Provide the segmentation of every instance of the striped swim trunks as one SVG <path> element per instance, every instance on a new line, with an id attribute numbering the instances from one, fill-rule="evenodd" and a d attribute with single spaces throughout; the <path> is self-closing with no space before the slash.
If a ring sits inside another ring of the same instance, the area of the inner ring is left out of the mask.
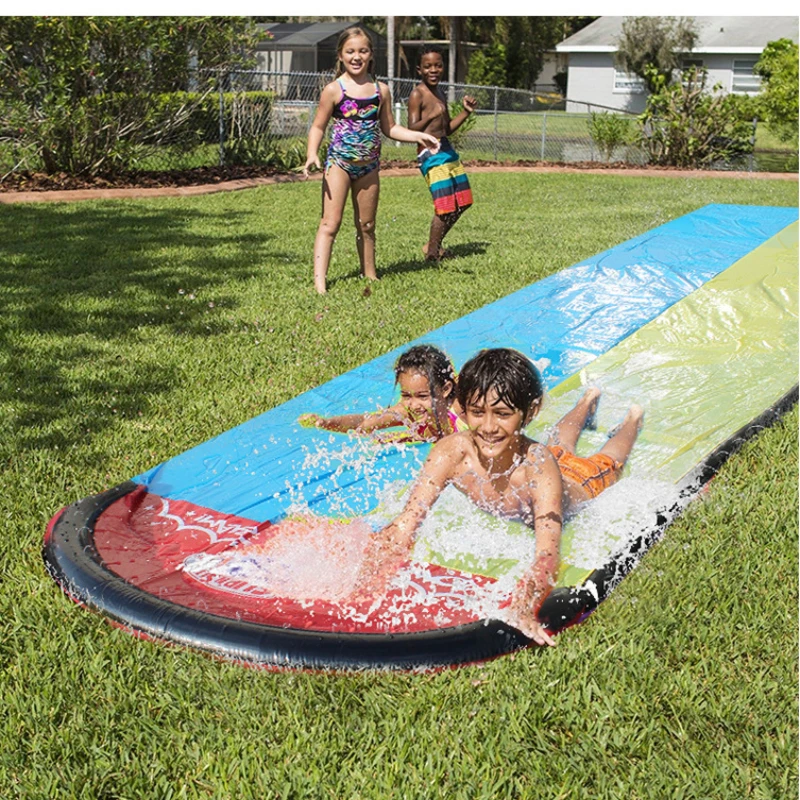
<path id="1" fill-rule="evenodd" d="M 417 158 L 421 173 L 425 177 L 433 199 L 435 214 L 440 215 L 450 214 L 465 209 L 473 204 L 473 199 L 469 181 L 457 153 L 447 139 L 443 138 L 440 142 L 440 149 L 434 154 L 424 150 Z"/>
<path id="2" fill-rule="evenodd" d="M 621 463 L 602 453 L 598 453 L 588 457 L 582 457 L 569 452 L 557 445 L 547 445 L 549 449 L 555 457 L 563 477 L 568 480 L 584 488 L 592 498 L 596 497 L 604 490 L 616 482 L 623 468 Z"/>

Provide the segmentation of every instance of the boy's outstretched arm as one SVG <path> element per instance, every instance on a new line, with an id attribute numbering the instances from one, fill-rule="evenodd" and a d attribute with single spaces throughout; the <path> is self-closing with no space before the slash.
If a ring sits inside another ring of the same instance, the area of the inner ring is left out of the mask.
<path id="1" fill-rule="evenodd" d="M 476 100 L 471 95 L 465 95 L 462 101 L 463 110 L 457 115 L 450 120 L 449 129 L 450 134 L 454 133 L 466 120 L 475 110 L 477 106 Z"/>
<path id="2" fill-rule="evenodd" d="M 439 441 L 432 449 L 412 489 L 403 511 L 388 525 L 373 535 L 366 549 L 363 562 L 354 592 L 355 599 L 366 600 L 383 593 L 390 578 L 408 558 L 413 547 L 416 532 L 430 509 L 443 490 L 454 476 L 456 464 L 461 460 L 459 436 L 452 436 Z"/>
<path id="3" fill-rule="evenodd" d="M 520 629 L 524 634 L 540 645 L 554 645 L 555 641 L 539 622 L 536 616 L 539 608 L 555 584 L 560 561 L 560 547 L 562 528 L 562 507 L 563 487 L 560 471 L 555 460 L 549 452 L 545 450 L 540 474 L 530 483 L 532 516 L 531 522 L 535 532 L 535 558 L 516 587 L 512 598 L 510 622 Z"/>

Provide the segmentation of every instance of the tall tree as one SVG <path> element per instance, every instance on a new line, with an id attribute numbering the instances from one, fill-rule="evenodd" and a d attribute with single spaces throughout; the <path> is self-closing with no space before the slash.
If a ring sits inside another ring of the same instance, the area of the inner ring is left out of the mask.
<path id="1" fill-rule="evenodd" d="M 618 67 L 628 73 L 642 77 L 650 94 L 655 91 L 661 83 L 655 79 L 661 75 L 669 85 L 673 73 L 680 65 L 680 55 L 690 52 L 696 44 L 698 35 L 694 17 L 669 17 L 633 16 L 624 18 L 615 56 L 615 61 Z"/>
<path id="2" fill-rule="evenodd" d="M 466 20 L 467 37 L 487 46 L 474 53 L 470 62 L 469 81 L 486 85 L 502 79 L 502 84 L 511 88 L 529 89 L 533 88 L 544 64 L 545 54 L 570 33 L 575 25 L 582 25 L 573 21 L 578 18 L 564 17 L 471 17 Z M 584 18 L 590 21 L 594 18 Z"/>

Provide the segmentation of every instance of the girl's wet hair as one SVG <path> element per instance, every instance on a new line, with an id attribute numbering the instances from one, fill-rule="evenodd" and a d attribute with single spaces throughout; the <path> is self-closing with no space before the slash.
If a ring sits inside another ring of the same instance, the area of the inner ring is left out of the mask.
<path id="1" fill-rule="evenodd" d="M 363 37 L 367 40 L 371 52 L 370 59 L 368 63 L 367 70 L 371 75 L 375 75 L 374 62 L 374 46 L 371 35 L 364 29 L 359 26 L 353 26 L 343 30 L 338 39 L 336 49 L 337 54 L 336 73 L 335 77 L 338 78 L 345 72 L 344 64 L 341 58 L 342 51 L 347 41 L 351 38 L 358 37 Z"/>
<path id="2" fill-rule="evenodd" d="M 457 388 L 457 398 L 464 410 L 471 401 L 482 401 L 492 389 L 497 393 L 498 399 L 510 407 L 520 411 L 526 416 L 535 404 L 542 400 L 544 389 L 540 373 L 530 360 L 517 350 L 506 348 L 483 349 L 466 363 L 460 372 Z"/>
<path id="3" fill-rule="evenodd" d="M 398 381 L 401 373 L 412 371 L 420 373 L 426 377 L 432 394 L 443 398 L 449 405 L 455 397 L 455 375 L 453 365 L 444 352 L 432 345 L 418 345 L 412 347 L 401 355 L 395 363 L 395 377 Z M 445 385 L 450 381 L 450 387 L 445 394 Z"/>

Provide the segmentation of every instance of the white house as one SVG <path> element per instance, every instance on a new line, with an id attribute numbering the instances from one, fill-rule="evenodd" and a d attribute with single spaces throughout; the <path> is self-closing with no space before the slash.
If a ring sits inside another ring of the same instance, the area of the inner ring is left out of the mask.
<path id="1" fill-rule="evenodd" d="M 776 16 L 696 16 L 695 20 L 698 36 L 696 47 L 682 58 L 684 66 L 703 66 L 708 71 L 708 85 L 721 84 L 724 89 L 733 93 L 758 93 L 761 79 L 752 70 L 765 46 L 770 42 L 784 37 L 798 43 L 798 17 Z M 586 112 L 588 105 L 639 113 L 645 109 L 646 91 L 640 78 L 619 71 L 615 66 L 614 59 L 624 17 L 606 16 L 598 19 L 556 46 L 556 52 L 568 57 L 567 111 Z"/>

